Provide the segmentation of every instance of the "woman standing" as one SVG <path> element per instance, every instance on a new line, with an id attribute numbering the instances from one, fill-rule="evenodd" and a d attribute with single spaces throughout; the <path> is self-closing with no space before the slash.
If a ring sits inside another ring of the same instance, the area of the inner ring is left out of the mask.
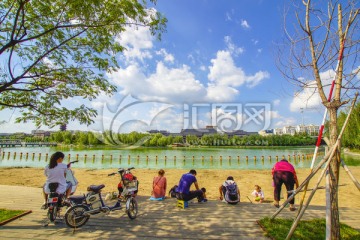
<path id="1" fill-rule="evenodd" d="M 274 206 L 278 208 L 279 207 L 280 193 L 282 185 L 283 184 L 285 184 L 287 191 L 290 191 L 294 189 L 294 184 L 296 184 L 297 189 L 299 185 L 296 173 L 294 168 L 292 164 L 289 163 L 286 159 L 282 159 L 282 160 L 276 163 L 272 169 L 273 180 L 274 184 Z M 290 211 L 295 211 L 296 209 L 294 206 L 294 199 L 293 199 L 289 202 L 290 204 Z M 288 192 L 288 199 L 291 195 L 292 194 Z"/>
<path id="2" fill-rule="evenodd" d="M 151 199 L 154 200 L 161 200 L 165 199 L 166 194 L 167 182 L 166 177 L 164 177 L 165 171 L 162 169 L 160 169 L 158 173 L 158 176 L 154 177 L 153 182 L 153 187 Z"/>

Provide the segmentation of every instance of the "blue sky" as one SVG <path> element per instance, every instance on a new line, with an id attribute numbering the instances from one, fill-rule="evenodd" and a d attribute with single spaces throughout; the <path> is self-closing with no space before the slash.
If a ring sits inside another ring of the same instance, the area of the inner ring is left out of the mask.
<path id="1" fill-rule="evenodd" d="M 116 38 L 128 49 L 118 57 L 121 67 L 119 71 L 107 75 L 110 81 L 117 86 L 118 92 L 112 97 L 101 96 L 87 104 L 98 109 L 100 114 L 92 126 L 82 126 L 75 122 L 68 125 L 68 129 L 101 131 L 107 129 L 120 132 L 143 131 L 154 129 L 177 132 L 186 127 L 204 127 L 208 125 L 216 125 L 222 130 L 236 130 L 257 131 L 267 128 L 274 128 L 304 123 L 320 125 L 324 109 L 316 96 L 309 100 L 307 91 L 295 94 L 298 90 L 282 76 L 275 64 L 277 44 L 284 39 L 283 16 L 286 1 L 244 0 L 228 0 L 224 1 L 210 0 L 158 0 L 155 9 L 163 13 L 168 19 L 167 29 L 160 42 L 151 36 L 147 28 L 138 28 L 128 27 L 126 32 Z M 36 127 L 32 124 L 14 124 L 13 121 L 19 111 L 4 111 L 0 118 L 7 123 L 0 126 L 0 132 L 29 132 Z M 70 108 L 74 103 L 79 104 L 83 100 L 73 99 L 63 103 Z M 324 79 L 332 77 L 332 72 L 321 73 Z M 301 108 L 305 109 L 301 115 Z"/>

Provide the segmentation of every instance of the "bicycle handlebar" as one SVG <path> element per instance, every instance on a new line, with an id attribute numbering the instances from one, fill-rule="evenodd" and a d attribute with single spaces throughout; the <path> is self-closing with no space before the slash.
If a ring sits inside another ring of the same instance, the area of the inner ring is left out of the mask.
<path id="1" fill-rule="evenodd" d="M 75 163 L 79 161 L 77 159 L 76 161 L 72 161 L 67 164 L 68 169 L 70 167 L 72 163 Z"/>
<path id="2" fill-rule="evenodd" d="M 107 174 L 109 175 L 107 176 L 112 176 L 118 174 L 122 175 L 122 172 L 120 171 L 129 171 L 136 168 L 133 167 L 131 167 L 126 169 L 122 168 L 119 168 L 118 172 L 114 173 Z"/>

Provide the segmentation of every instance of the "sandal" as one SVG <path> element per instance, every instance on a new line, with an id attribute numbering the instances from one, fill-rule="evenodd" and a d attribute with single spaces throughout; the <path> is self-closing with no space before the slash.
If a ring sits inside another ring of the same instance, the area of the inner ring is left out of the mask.
<path id="1" fill-rule="evenodd" d="M 294 211 L 298 208 L 294 207 L 290 207 L 289 209 L 290 211 Z"/>
<path id="2" fill-rule="evenodd" d="M 280 206 L 279 204 L 274 203 L 273 205 L 277 208 L 281 207 Z"/>

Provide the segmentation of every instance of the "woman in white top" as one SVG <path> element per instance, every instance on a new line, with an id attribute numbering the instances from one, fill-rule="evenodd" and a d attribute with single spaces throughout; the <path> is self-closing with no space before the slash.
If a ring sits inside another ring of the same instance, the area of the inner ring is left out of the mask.
<path id="1" fill-rule="evenodd" d="M 44 186 L 44 191 L 45 203 L 46 205 L 47 198 L 50 191 L 49 187 L 49 183 L 59 183 L 59 185 L 56 191 L 56 192 L 60 194 L 64 194 L 65 193 L 67 199 L 70 196 L 71 192 L 71 184 L 70 182 L 66 182 L 66 173 L 67 165 L 63 163 L 64 155 L 62 152 L 56 152 L 51 156 L 49 165 L 46 166 L 44 171 L 45 175 L 47 178 L 46 182 Z"/>

